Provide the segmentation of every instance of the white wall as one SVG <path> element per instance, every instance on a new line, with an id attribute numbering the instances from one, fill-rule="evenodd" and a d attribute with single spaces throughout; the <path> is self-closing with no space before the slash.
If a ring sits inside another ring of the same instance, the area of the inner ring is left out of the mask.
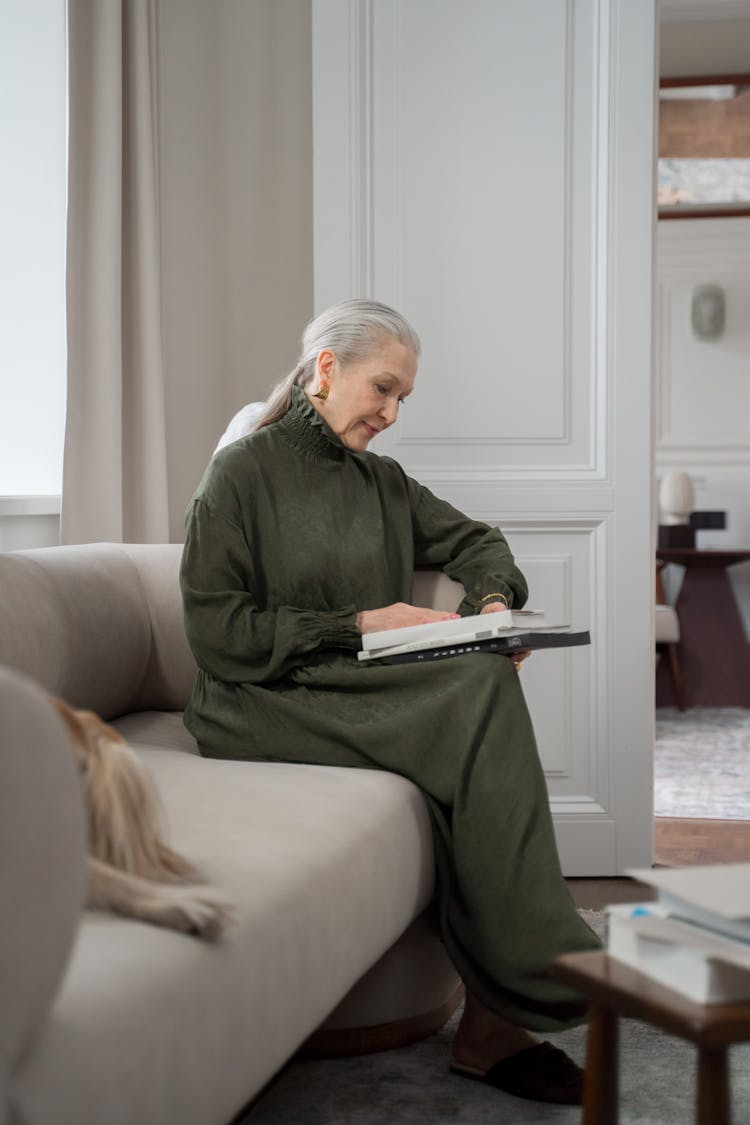
<path id="1" fill-rule="evenodd" d="M 271 385 L 289 371 L 297 355 L 299 338 L 313 308 L 312 245 L 312 157 L 310 0 L 252 1 L 163 0 L 160 6 L 159 43 L 160 75 L 160 164 L 163 286 L 171 538 L 182 540 L 184 509 L 230 416 L 246 402 L 265 397 Z"/>
<path id="2" fill-rule="evenodd" d="M 689 13 L 685 6 L 673 8 L 674 17 L 680 22 L 671 22 L 669 9 L 663 10 L 660 40 L 660 77 L 691 77 L 750 73 L 750 2 L 736 3 L 725 9 L 731 15 L 741 15 L 745 18 L 719 19 L 722 5 L 714 0 L 709 3 L 704 0 L 702 6 L 693 10 L 698 14 L 704 14 L 707 18 L 684 19 Z"/>
<path id="3" fill-rule="evenodd" d="M 699 531 L 696 545 L 706 548 L 747 548 L 750 543 L 750 218 L 663 220 L 659 225 L 657 245 L 657 347 L 654 373 L 656 469 L 659 474 L 671 469 L 688 472 L 694 480 L 697 509 L 726 510 L 728 526 L 724 531 Z M 707 283 L 720 285 L 726 294 L 726 325 L 722 338 L 712 341 L 696 340 L 691 327 L 690 309 L 694 287 Z M 746 623 L 750 630 L 750 564 L 740 564 L 729 571 Z"/>
<path id="4" fill-rule="evenodd" d="M 21 549 L 54 546 L 59 544 L 60 504 L 60 496 L 28 496 L 6 497 L 0 496 L 0 552 Z"/>

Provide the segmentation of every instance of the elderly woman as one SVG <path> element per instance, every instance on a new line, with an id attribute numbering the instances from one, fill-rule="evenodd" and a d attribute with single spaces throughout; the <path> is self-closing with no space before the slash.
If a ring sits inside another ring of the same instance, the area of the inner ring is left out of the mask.
<path id="1" fill-rule="evenodd" d="M 596 947 L 599 942 L 577 913 L 559 869 L 544 777 L 513 659 L 477 653 L 434 662 L 387 665 L 356 660 L 363 633 L 455 616 L 409 604 L 414 567 L 440 567 L 467 591 L 457 614 L 470 615 L 523 606 L 528 589 L 500 530 L 470 519 L 409 477 L 394 460 L 368 452 L 370 441 L 392 424 L 414 387 L 419 351 L 417 334 L 397 312 L 374 301 L 352 300 L 334 306 L 307 326 L 299 363 L 273 393 L 253 432 L 215 455 L 188 510 L 181 580 L 188 638 L 200 670 L 184 720 L 204 755 L 387 769 L 409 778 L 422 790 L 430 810 L 435 844 L 440 924 L 444 944 L 466 986 L 466 1005 L 453 1047 L 452 1069 L 524 1097 L 570 1103 L 581 1102 L 581 1070 L 561 1051 L 535 1039 L 530 1031 L 558 1030 L 582 1022 L 585 1002 L 547 975 L 552 959 L 563 952 Z"/>

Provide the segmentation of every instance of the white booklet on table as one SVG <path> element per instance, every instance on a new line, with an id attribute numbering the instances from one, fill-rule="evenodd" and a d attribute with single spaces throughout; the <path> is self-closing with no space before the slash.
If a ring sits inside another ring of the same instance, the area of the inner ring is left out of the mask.
<path id="1" fill-rule="evenodd" d="M 700 1004 L 746 1002 L 750 1000 L 750 944 L 675 918 L 658 902 L 617 904 L 607 907 L 607 951 L 609 955 L 664 986 Z"/>

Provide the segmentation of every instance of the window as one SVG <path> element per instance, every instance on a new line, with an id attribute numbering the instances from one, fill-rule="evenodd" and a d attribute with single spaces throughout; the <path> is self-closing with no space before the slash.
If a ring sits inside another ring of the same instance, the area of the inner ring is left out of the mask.
<path id="1" fill-rule="evenodd" d="M 0 35 L 0 141 L 3 170 L 0 180 L 0 496 L 57 495 L 61 492 L 66 380 L 65 265 L 67 83 L 66 78 L 66 0 L 0 0 L 2 31 Z"/>
<path id="2" fill-rule="evenodd" d="M 750 214 L 750 74 L 720 79 L 666 79 L 661 82 L 659 109 L 659 217 L 690 217 Z"/>

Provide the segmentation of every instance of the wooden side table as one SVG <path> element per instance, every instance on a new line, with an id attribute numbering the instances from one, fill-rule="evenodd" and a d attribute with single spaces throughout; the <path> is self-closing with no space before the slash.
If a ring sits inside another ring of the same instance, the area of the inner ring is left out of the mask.
<path id="1" fill-rule="evenodd" d="M 729 567 L 750 560 L 750 550 L 703 550 L 684 548 L 659 548 L 656 553 L 658 561 L 682 565 L 686 570 L 676 607 L 679 616 L 681 633 L 680 656 L 686 705 L 690 707 L 750 707 L 750 647 L 727 571 Z M 666 670 L 659 668 L 657 672 L 656 692 L 657 706 L 669 705 L 673 697 Z"/>
<path id="2" fill-rule="evenodd" d="M 640 1020 L 695 1044 L 698 1049 L 697 1125 L 730 1125 L 730 1099 L 727 1050 L 731 1044 L 750 1040 L 750 1004 L 698 1005 L 601 952 L 565 954 L 554 962 L 552 975 L 589 997 L 588 1044 L 584 1088 L 583 1125 L 616 1125 L 618 1116 L 618 1018 L 622 1016 Z"/>

